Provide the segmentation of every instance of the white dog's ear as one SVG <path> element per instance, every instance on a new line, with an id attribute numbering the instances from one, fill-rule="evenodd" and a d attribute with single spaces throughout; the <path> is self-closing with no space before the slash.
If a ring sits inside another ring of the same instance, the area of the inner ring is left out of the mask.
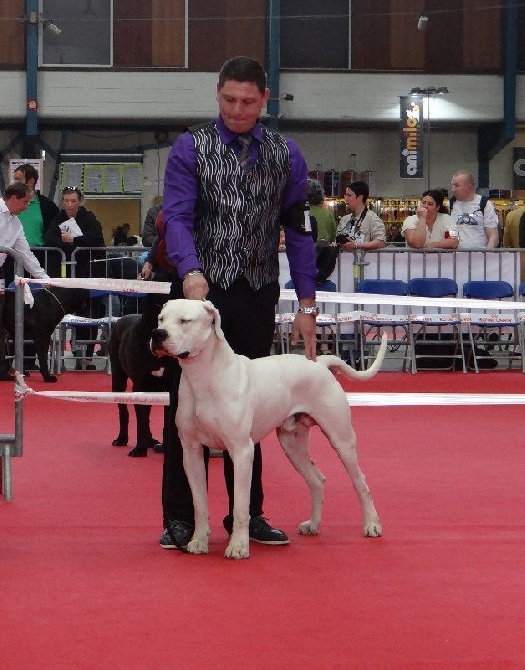
<path id="1" fill-rule="evenodd" d="M 225 339 L 224 334 L 221 328 L 221 320 L 219 312 L 212 302 L 207 300 L 203 303 L 205 310 L 213 316 L 213 321 L 217 338 L 221 340 Z"/>

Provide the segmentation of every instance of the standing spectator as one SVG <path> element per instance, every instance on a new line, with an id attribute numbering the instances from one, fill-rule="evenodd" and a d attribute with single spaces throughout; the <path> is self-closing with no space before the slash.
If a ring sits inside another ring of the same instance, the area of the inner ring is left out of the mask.
<path id="1" fill-rule="evenodd" d="M 503 237 L 503 246 L 506 247 L 525 249 L 525 205 L 521 205 L 516 207 L 506 215 Z M 525 281 L 525 253 L 520 253 L 520 278 L 522 282 Z"/>
<path id="2" fill-rule="evenodd" d="M 525 248 L 525 205 L 519 205 L 506 214 L 503 238 L 503 247 L 520 248 Z"/>
<path id="3" fill-rule="evenodd" d="M 499 224 L 497 215 L 493 205 L 489 200 L 475 193 L 475 184 L 473 174 L 461 169 L 452 176 L 451 188 L 453 196 L 450 201 L 450 212 L 459 232 L 459 249 L 489 249 L 496 248 L 499 242 L 498 229 Z"/>
<path id="4" fill-rule="evenodd" d="M 330 244 L 335 243 L 337 224 L 333 214 L 324 204 L 325 196 L 320 182 L 312 179 L 308 179 L 308 184 L 307 197 L 310 208 L 310 214 L 316 219 L 317 225 L 317 241 L 323 240 Z"/>
<path id="5" fill-rule="evenodd" d="M 47 257 L 45 251 L 36 248 L 43 247 L 45 234 L 52 220 L 59 212 L 58 205 L 35 189 L 39 178 L 39 173 L 33 165 L 26 163 L 16 168 L 13 174 L 14 181 L 27 184 L 33 192 L 33 196 L 26 210 L 20 213 L 19 218 L 26 238 L 41 266 L 47 269 L 48 259 L 54 259 L 56 265 L 60 257 L 57 251 L 47 251 Z M 24 347 L 24 370 L 36 369 L 35 357 L 36 353 L 34 342 L 25 342 Z M 8 259 L 8 269 L 6 274 L 11 282 L 12 259 Z M 52 262 L 48 265 L 52 266 Z"/>
<path id="6" fill-rule="evenodd" d="M 83 205 L 84 195 L 78 187 L 66 187 L 62 193 L 62 208 L 49 227 L 45 239 L 46 245 L 60 248 L 64 251 L 67 263 L 71 262 L 73 252 L 75 251 L 75 277 L 102 277 L 105 273 L 105 253 L 95 251 L 91 248 L 105 247 L 102 227 L 94 213 L 86 209 Z M 104 315 L 105 310 L 102 298 L 95 298 L 90 301 L 88 311 L 79 315 L 99 318 Z M 94 340 L 97 336 L 94 328 L 76 328 L 80 339 Z M 89 360 L 94 350 L 94 343 L 87 345 L 86 356 L 88 361 L 85 369 L 96 369 Z M 73 225 L 68 225 L 72 218 L 79 230 L 69 230 Z M 71 266 L 67 264 L 67 276 L 71 276 Z M 76 368 L 82 369 L 81 361 L 77 359 Z M 75 350 L 73 355 L 79 355 Z"/>
<path id="7" fill-rule="evenodd" d="M 346 186 L 344 199 L 347 207 L 351 213 L 342 217 L 337 228 L 337 241 L 341 248 L 347 250 L 367 250 L 384 248 L 386 241 L 386 231 L 384 223 L 373 211 L 368 209 L 366 204 L 369 194 L 369 187 L 365 182 L 357 181 Z"/>
<path id="8" fill-rule="evenodd" d="M 305 232 L 306 164 L 295 142 L 261 125 L 259 117 L 269 98 L 265 71 L 257 61 L 246 57 L 236 57 L 222 65 L 216 92 L 220 115 L 215 121 L 190 129 L 177 139 L 168 158 L 165 175 L 163 211 L 167 250 L 170 261 L 183 281 L 183 294 L 186 299 L 211 300 L 219 310 L 225 338 L 236 352 L 254 358 L 269 355 L 275 330 L 275 307 L 280 294 L 278 253 L 280 220 L 285 224 L 286 250 L 300 307 L 293 326 L 292 342 L 296 343 L 300 335 L 304 338 L 306 355 L 315 359 L 315 280 L 316 274 L 314 246 L 310 232 Z M 163 471 L 163 507 L 165 530 L 160 540 L 161 546 L 168 549 L 186 545 L 193 534 L 194 516 L 191 492 L 183 467 L 181 444 L 174 424 L 181 367 L 177 366 L 170 401 L 171 417 Z M 263 515 L 262 461 L 260 445 L 255 445 L 250 502 L 250 539 L 266 544 L 283 545 L 289 542 L 285 533 L 270 526 Z M 224 471 L 229 500 L 229 512 L 222 523 L 231 534 L 233 522 L 233 465 L 230 457 L 224 453 Z"/>
<path id="9" fill-rule="evenodd" d="M 33 195 L 33 191 L 27 184 L 16 182 L 6 188 L 4 196 L 0 201 L 0 246 L 10 248 L 16 251 L 21 255 L 24 267 L 33 277 L 38 279 L 49 280 L 49 276 L 41 266 L 32 252 L 26 239 L 18 215 L 28 207 Z M 4 252 L 0 257 L 0 381 L 9 381 L 13 379 L 8 373 L 9 368 L 5 356 L 5 339 L 2 326 L 2 316 L 5 299 L 5 279 L 4 266 L 7 256 Z"/>
<path id="10" fill-rule="evenodd" d="M 458 245 L 458 232 L 453 220 L 444 204 L 444 193 L 439 190 L 428 190 L 424 192 L 416 214 L 406 218 L 402 228 L 402 234 L 405 238 L 407 246 L 414 248 L 429 248 L 456 249 Z"/>
<path id="11" fill-rule="evenodd" d="M 336 236 L 337 224 L 334 216 L 330 209 L 324 206 L 324 201 L 325 197 L 321 184 L 318 180 L 308 179 L 307 196 L 310 209 L 310 214 L 315 222 L 316 254 L 316 263 L 318 270 L 317 283 L 322 283 L 332 274 L 335 269 L 339 250 L 336 244 Z M 312 221 L 312 229 L 315 225 Z"/>
<path id="12" fill-rule="evenodd" d="M 59 210 L 58 206 L 51 200 L 35 189 L 36 184 L 39 178 L 39 172 L 30 164 L 26 163 L 19 166 L 14 172 L 14 180 L 28 185 L 33 192 L 33 196 L 26 210 L 20 214 L 19 219 L 21 221 L 25 236 L 30 247 L 44 246 L 44 242 L 45 234 L 53 218 L 58 214 Z"/>
<path id="13" fill-rule="evenodd" d="M 142 244 L 146 247 L 151 247 L 155 239 L 157 232 L 155 227 L 155 223 L 158 215 L 162 208 L 162 204 L 158 204 L 151 207 L 147 212 L 144 222 L 142 232 Z"/>

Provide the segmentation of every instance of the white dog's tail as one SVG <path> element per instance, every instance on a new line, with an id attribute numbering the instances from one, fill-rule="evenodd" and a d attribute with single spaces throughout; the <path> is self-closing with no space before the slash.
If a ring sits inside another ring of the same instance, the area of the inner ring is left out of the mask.
<path id="1" fill-rule="evenodd" d="M 388 338 L 386 333 L 383 333 L 380 347 L 378 351 L 376 359 L 373 363 L 367 370 L 361 371 L 356 370 L 338 357 L 333 355 L 324 355 L 317 357 L 316 361 L 325 366 L 334 372 L 339 372 L 344 376 L 351 379 L 366 380 L 374 376 L 380 370 L 387 348 L 387 344 Z"/>

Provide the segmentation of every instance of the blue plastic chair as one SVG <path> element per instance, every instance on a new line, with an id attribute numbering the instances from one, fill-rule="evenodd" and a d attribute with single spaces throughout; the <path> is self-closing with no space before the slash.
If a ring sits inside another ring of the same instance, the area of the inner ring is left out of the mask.
<path id="1" fill-rule="evenodd" d="M 512 314 L 504 314 L 500 312 L 489 314 L 485 311 L 482 315 L 474 314 L 465 315 L 463 320 L 468 324 L 469 339 L 472 349 L 472 364 L 469 360 L 469 368 L 474 369 L 478 373 L 483 351 L 482 347 L 496 360 L 506 360 L 508 368 L 512 368 L 513 362 L 517 361 L 521 363 L 522 372 L 525 372 L 525 361 L 522 354 L 524 341 L 523 324 L 516 311 Z M 463 286 L 463 294 L 465 298 L 483 300 L 497 300 L 514 299 L 514 290 L 511 284 L 505 281 L 497 280 L 486 280 L 482 281 L 468 281 Z M 519 286 L 521 292 L 523 284 Z M 512 305 L 508 305 L 511 310 Z"/>
<path id="2" fill-rule="evenodd" d="M 391 354 L 384 357 L 399 359 L 398 350 L 404 346 L 404 353 L 402 361 L 402 370 L 406 371 L 409 358 L 409 322 L 405 307 L 402 308 L 402 314 L 394 307 L 393 314 L 379 310 L 373 313 L 369 312 L 366 305 L 355 322 L 359 340 L 359 360 L 361 369 L 365 369 L 367 362 L 375 359 L 376 351 L 380 344 L 383 331 L 388 334 L 388 349 Z M 357 286 L 357 293 L 363 293 L 385 295 L 404 296 L 408 295 L 408 284 L 402 280 L 388 279 L 363 279 Z"/>
<path id="3" fill-rule="evenodd" d="M 425 310 L 422 314 L 418 314 L 410 316 L 410 337 L 412 361 L 412 371 L 414 375 L 418 370 L 418 360 L 426 360 L 428 363 L 419 366 L 423 370 L 455 370 L 456 361 L 460 359 L 463 372 L 467 372 L 463 342 L 461 315 L 448 307 L 444 313 L 440 307 L 437 312 L 429 312 Z M 408 283 L 409 295 L 431 298 L 456 297 L 459 289 L 457 283 L 449 278 L 413 278 Z M 436 365 L 429 361 L 442 360 L 443 366 Z M 428 347 L 427 351 L 422 350 Z"/>

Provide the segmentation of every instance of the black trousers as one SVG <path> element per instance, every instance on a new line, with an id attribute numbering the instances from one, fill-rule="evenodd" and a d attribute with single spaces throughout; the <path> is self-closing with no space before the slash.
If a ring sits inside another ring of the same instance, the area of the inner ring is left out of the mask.
<path id="1" fill-rule="evenodd" d="M 270 355 L 275 328 L 275 308 L 279 295 L 279 286 L 277 282 L 267 285 L 256 291 L 251 288 L 245 278 L 237 279 L 227 290 L 211 285 L 208 297 L 218 309 L 221 316 L 221 325 L 226 339 L 235 352 L 253 359 Z M 168 414 L 167 443 L 165 447 L 162 490 L 162 501 L 164 521 L 173 520 L 181 520 L 193 524 L 194 514 L 191 490 L 183 466 L 183 455 L 182 448 L 175 424 L 175 418 L 178 401 L 178 393 L 181 371 L 177 363 L 173 375 L 173 384 L 170 394 L 170 405 Z M 262 460 L 260 444 L 256 444 L 255 449 L 250 496 L 250 516 L 255 517 L 263 514 Z M 233 514 L 233 495 L 234 491 L 233 462 L 225 451 L 224 456 L 224 475 L 229 501 L 229 516 Z M 175 293 L 181 288 L 179 284 L 176 288 L 172 286 L 173 297 L 181 297 Z"/>

